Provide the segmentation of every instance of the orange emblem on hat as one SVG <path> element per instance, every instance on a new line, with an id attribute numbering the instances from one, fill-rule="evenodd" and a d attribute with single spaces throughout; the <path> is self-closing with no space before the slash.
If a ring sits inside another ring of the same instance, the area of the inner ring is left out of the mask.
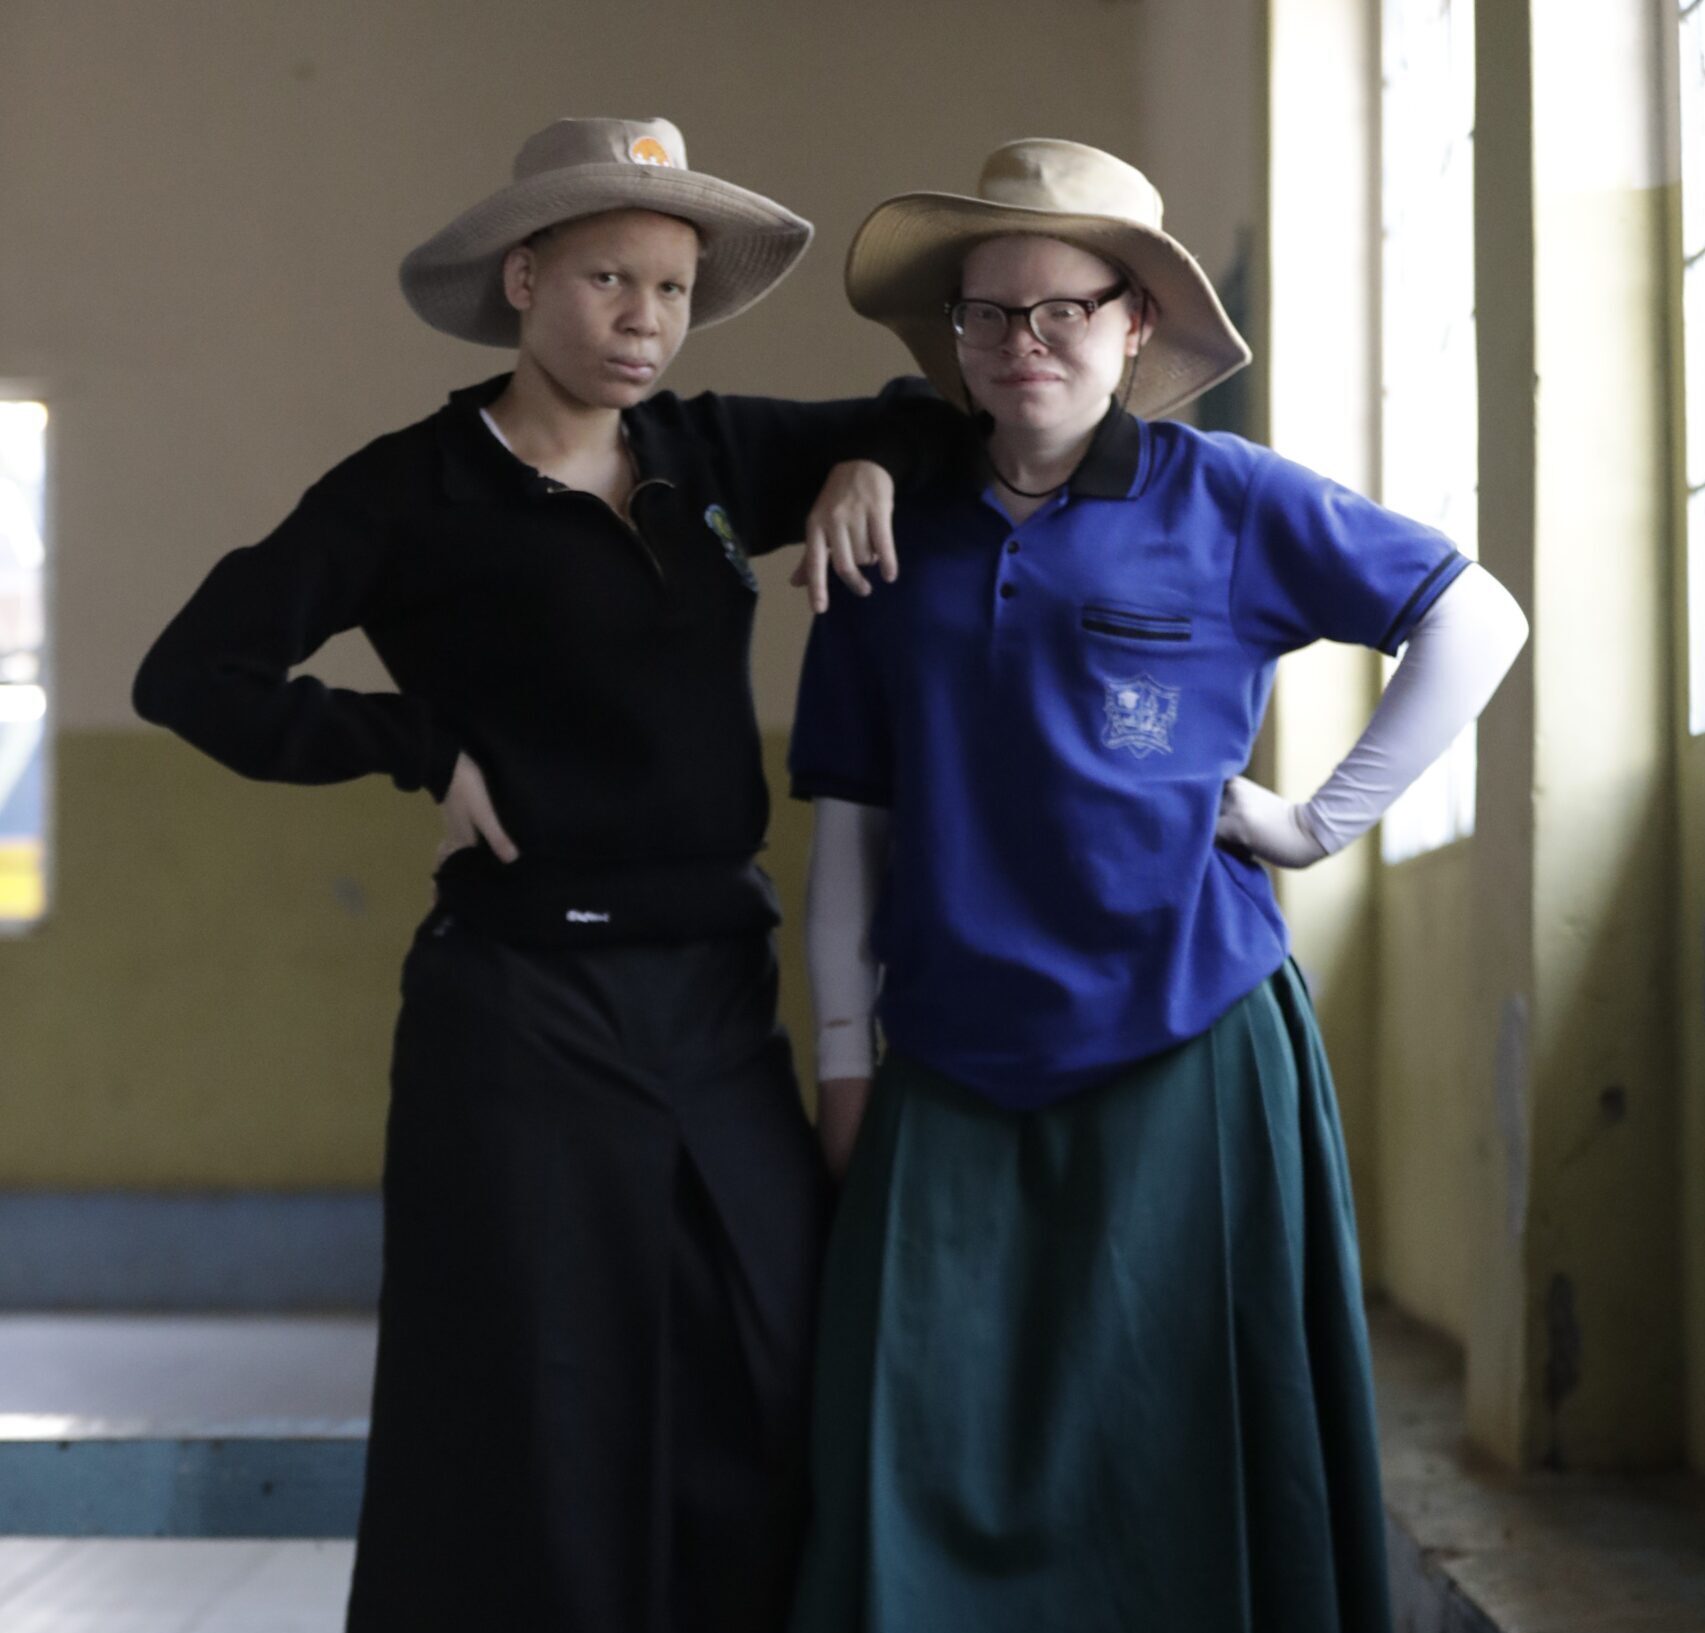
<path id="1" fill-rule="evenodd" d="M 647 136 L 635 139 L 630 146 L 630 156 L 635 162 L 666 167 L 671 167 L 673 162 L 667 150 L 659 140 L 653 137 Z"/>

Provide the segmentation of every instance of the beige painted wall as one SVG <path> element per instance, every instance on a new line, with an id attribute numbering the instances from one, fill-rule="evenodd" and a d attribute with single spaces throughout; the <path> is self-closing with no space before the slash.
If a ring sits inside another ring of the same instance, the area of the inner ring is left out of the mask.
<path id="1" fill-rule="evenodd" d="M 368 1185 L 375 1179 L 396 968 L 423 899 L 434 812 L 378 783 L 307 792 L 242 784 L 129 716 L 128 682 L 147 643 L 221 552 L 268 530 L 318 472 L 369 437 L 432 410 L 447 388 L 504 367 L 505 356 L 439 337 L 411 318 L 394 287 L 401 253 L 502 180 L 524 134 L 563 112 L 665 112 L 683 126 L 694 163 L 785 199 L 818 222 L 815 251 L 758 314 L 691 339 L 668 384 L 819 396 L 871 388 L 908 363 L 896 341 L 847 312 L 838 287 L 846 242 L 874 201 L 917 185 L 969 189 L 987 149 L 1018 134 L 1067 134 L 1145 159 L 1145 85 L 1154 85 L 1175 142 L 1185 101 L 1167 54 L 1189 47 L 1191 69 L 1252 69 L 1254 46 L 1228 24 L 1240 7 L 1067 0 L 1042 8 L 996 0 L 806 8 L 759 0 L 714 7 L 655 0 L 638 26 L 610 26 L 609 13 L 526 0 L 488 8 L 409 0 L 350 7 L 325 0 L 12 0 L 0 10 L 0 379 L 35 379 L 51 403 L 61 824 L 53 920 L 31 939 L 0 945 L 0 1185 Z M 1239 91 L 1187 110 L 1198 132 L 1228 117 L 1233 138 L 1200 148 L 1207 181 L 1192 188 L 1192 144 L 1169 147 L 1151 167 L 1211 271 L 1236 242 L 1248 196 L 1235 153 L 1254 130 Z M 758 699 L 777 763 L 808 616 L 771 561 L 757 652 Z M 772 865 L 795 905 L 809 816 L 779 799 Z M 336 641 L 314 668 L 344 684 L 384 684 L 357 642 Z M 804 995 L 792 957 L 786 1009 L 800 1032 Z"/>
<path id="2" fill-rule="evenodd" d="M 127 680 L 147 641 L 220 551 L 269 528 L 313 476 L 369 436 L 430 411 L 448 387 L 504 367 L 504 355 L 437 336 L 409 315 L 394 285 L 401 254 L 505 178 L 522 135 L 564 112 L 666 112 L 684 128 L 694 163 L 786 200 L 819 224 L 808 261 L 757 314 L 691 340 L 668 384 L 823 396 L 870 388 L 907 365 L 899 344 L 847 310 L 839 270 L 853 228 L 879 197 L 916 186 L 970 187 L 983 154 L 999 140 L 1045 130 L 1129 150 L 1139 76 L 1132 4 L 1061 0 L 1045 8 L 975 0 L 806 8 L 759 0 L 715 7 L 658 0 L 621 27 L 604 10 L 520 0 L 489 8 L 403 0 L 354 7 L 325 0 L 9 0 L 0 20 L 0 373 L 41 378 L 53 400 L 58 497 L 60 720 L 65 728 L 128 727 Z M 767 720 L 787 718 L 801 616 L 764 643 L 759 685 Z"/>

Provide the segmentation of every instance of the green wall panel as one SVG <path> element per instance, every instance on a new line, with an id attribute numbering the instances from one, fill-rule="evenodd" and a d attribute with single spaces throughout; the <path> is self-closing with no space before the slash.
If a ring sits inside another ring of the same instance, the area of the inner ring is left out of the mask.
<path id="1" fill-rule="evenodd" d="M 437 813 L 425 795 L 402 796 L 381 778 L 315 790 L 251 783 L 229 774 L 163 733 L 69 733 L 59 741 L 56 849 L 50 917 L 31 935 L 0 942 L 0 1189 L 369 1187 L 377 1181 L 398 970 L 414 925 L 428 907 Z M 792 907 L 800 898 L 809 812 L 779 797 L 770 863 Z M 801 1038 L 807 1012 L 791 926 L 785 1012 Z"/>

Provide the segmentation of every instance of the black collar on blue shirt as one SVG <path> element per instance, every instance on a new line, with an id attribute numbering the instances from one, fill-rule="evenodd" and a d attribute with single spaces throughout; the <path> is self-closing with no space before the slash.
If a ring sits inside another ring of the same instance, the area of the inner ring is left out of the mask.
<path id="1" fill-rule="evenodd" d="M 1141 464 L 1143 441 L 1141 422 L 1115 399 L 1099 424 L 1084 455 L 1067 483 L 1073 496 L 1122 500 L 1130 494 Z"/>
<path id="2" fill-rule="evenodd" d="M 559 491 L 556 485 L 505 448 L 482 420 L 480 411 L 496 400 L 512 378 L 507 372 L 453 392 L 436 417 L 436 431 L 442 460 L 445 491 L 451 499 L 480 501 L 513 494 L 549 494 Z M 644 403 L 623 413 L 622 420 L 641 484 L 659 480 L 677 485 L 683 481 L 686 450 L 652 424 Z"/>
<path id="3" fill-rule="evenodd" d="M 1114 398 L 1093 434 L 1089 445 L 1064 487 L 1075 497 L 1122 499 L 1130 495 L 1140 470 L 1144 451 L 1143 424 Z M 989 467 L 986 452 L 986 440 L 993 427 L 992 417 L 980 412 L 972 420 L 978 434 L 977 449 L 978 477 L 985 476 Z"/>

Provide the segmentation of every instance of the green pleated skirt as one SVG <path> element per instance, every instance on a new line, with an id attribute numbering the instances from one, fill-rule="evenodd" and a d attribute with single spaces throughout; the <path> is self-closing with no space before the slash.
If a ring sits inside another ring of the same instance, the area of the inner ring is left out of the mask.
<path id="1" fill-rule="evenodd" d="M 814 1424 L 814 1511 L 792 1628 L 804 1633 L 1385 1633 L 1390 1626 L 1374 1415 L 1351 1193 L 1332 1085 L 1305 987 L 1289 963 L 1200 1036 L 1100 1087 L 1039 1111 L 1007 1112 L 922 1066 L 889 1056 L 880 1069 L 831 1238 L 823 1291 Z"/>

